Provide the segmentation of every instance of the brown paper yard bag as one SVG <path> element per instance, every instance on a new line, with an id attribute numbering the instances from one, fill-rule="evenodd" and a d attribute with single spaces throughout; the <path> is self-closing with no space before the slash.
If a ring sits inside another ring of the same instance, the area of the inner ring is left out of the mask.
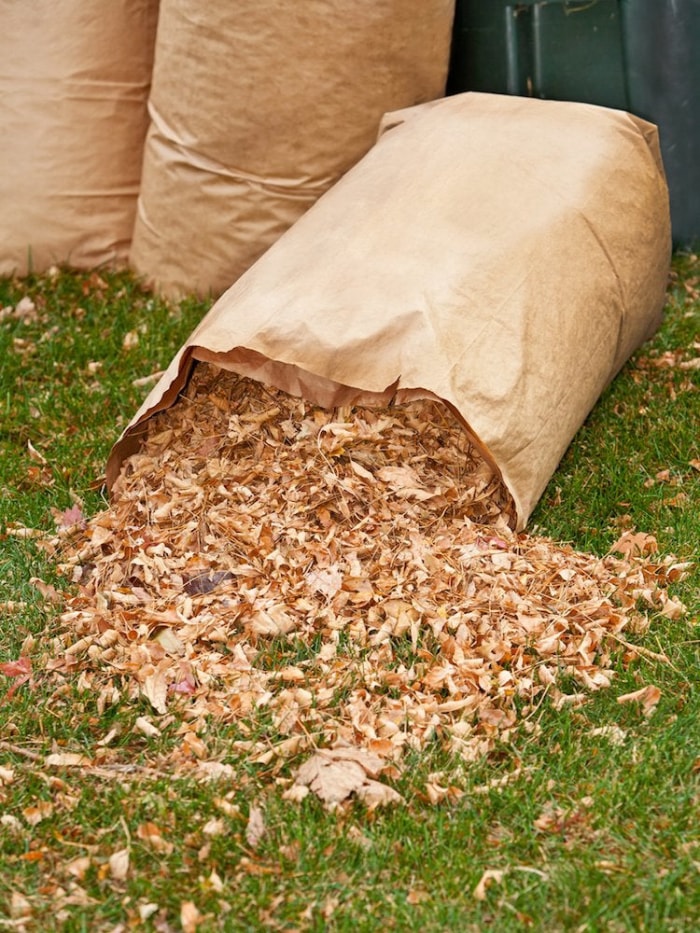
<path id="1" fill-rule="evenodd" d="M 209 360 L 324 405 L 382 403 L 424 395 L 447 401 L 500 472 L 515 500 L 519 527 L 523 527 L 565 449 L 601 393 L 635 348 L 657 328 L 664 302 L 670 255 L 669 202 L 655 127 L 627 114 L 590 105 L 469 93 L 387 116 L 384 133 L 373 150 L 303 217 L 210 309 L 113 450 L 106 475 L 113 482 L 123 456 L 137 448 L 144 419 L 173 402 L 194 360 Z"/>
<path id="2" fill-rule="evenodd" d="M 0 0 L 0 125 L 3 134 L 0 149 L 0 275 L 44 271 L 53 264 L 65 263 L 80 268 L 125 264 L 134 221 L 147 123 L 147 105 L 157 21 L 158 0 Z"/>
<path id="3" fill-rule="evenodd" d="M 433 99 L 444 94 L 455 0 L 245 0 L 162 0 L 150 108 L 151 116 L 131 259 L 134 269 L 161 292 L 175 298 L 191 292 L 218 295 L 237 278 L 373 144 L 384 112 Z"/>

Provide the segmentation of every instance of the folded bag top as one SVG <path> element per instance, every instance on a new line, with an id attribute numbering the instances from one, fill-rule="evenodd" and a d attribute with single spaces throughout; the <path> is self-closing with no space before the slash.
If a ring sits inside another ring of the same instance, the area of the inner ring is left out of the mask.
<path id="1" fill-rule="evenodd" d="M 146 419 L 174 402 L 195 360 L 211 361 L 322 405 L 399 403 L 420 396 L 440 398 L 451 407 L 486 457 L 496 466 L 516 503 L 518 528 L 524 526 L 567 446 L 608 383 L 632 353 L 658 326 L 664 304 L 671 248 L 668 194 L 654 126 L 626 113 L 585 104 L 468 93 L 385 115 L 377 144 L 218 300 L 185 344 L 114 447 L 107 468 L 108 484 L 117 477 L 122 459 L 138 447 Z"/>

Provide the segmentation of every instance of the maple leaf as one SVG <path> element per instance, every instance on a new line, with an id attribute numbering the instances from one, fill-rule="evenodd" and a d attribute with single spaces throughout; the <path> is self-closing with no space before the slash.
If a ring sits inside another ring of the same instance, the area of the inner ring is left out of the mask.
<path id="1" fill-rule="evenodd" d="M 341 588 L 343 581 L 343 574 L 336 565 L 331 567 L 317 568 L 310 571 L 306 574 L 306 581 L 312 591 L 320 593 L 328 599 L 332 598 Z"/>
<path id="2" fill-rule="evenodd" d="M 86 527 L 86 518 L 79 505 L 74 505 L 62 511 L 53 510 L 54 518 L 57 528 L 68 528 L 77 525 L 82 528 Z"/>
<path id="3" fill-rule="evenodd" d="M 327 806 L 332 807 L 347 799 L 353 794 L 373 808 L 384 804 L 402 802 L 403 798 L 393 789 L 375 780 L 388 765 L 386 761 L 377 755 L 365 749 L 348 747 L 337 747 L 332 749 L 322 749 L 301 765 L 296 774 L 295 784 L 302 787 L 307 787 L 319 797 Z"/>
<path id="4" fill-rule="evenodd" d="M 32 685 L 32 666 L 31 659 L 25 655 L 16 660 L 8 662 L 0 663 L 0 673 L 12 678 L 16 678 L 15 682 L 8 691 L 5 698 L 7 700 L 11 699 L 18 688 L 25 683 Z"/>

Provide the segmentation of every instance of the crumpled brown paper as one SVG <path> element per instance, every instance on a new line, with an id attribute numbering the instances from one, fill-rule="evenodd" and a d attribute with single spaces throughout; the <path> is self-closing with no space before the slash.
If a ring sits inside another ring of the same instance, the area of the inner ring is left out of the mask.
<path id="1" fill-rule="evenodd" d="M 0 276 L 44 271 L 53 264 L 65 263 L 78 268 L 126 264 L 140 182 L 143 147 L 148 123 L 146 107 L 151 75 L 159 0 L 6 0 L 0 4 L 0 125 L 3 134 L 0 149 Z"/>
<path id="2" fill-rule="evenodd" d="M 112 483 L 124 456 L 136 449 L 145 418 L 173 403 L 194 360 L 209 360 L 324 405 L 400 402 L 415 396 L 435 396 L 449 404 L 484 452 L 497 466 L 516 503 L 519 527 L 523 527 L 568 444 L 602 392 L 632 352 L 660 323 L 670 258 L 669 202 L 655 127 L 627 114 L 590 105 L 468 93 L 386 116 L 377 146 L 223 295 L 193 333 L 112 451 L 106 476 Z"/>
<path id="3" fill-rule="evenodd" d="M 151 122 L 144 157 L 143 180 L 130 260 L 136 271 L 159 291 L 174 298 L 189 293 L 220 295 L 353 164 L 372 146 L 383 112 L 441 97 L 445 90 L 455 0 L 235 0 L 161 0 L 150 112 Z"/>

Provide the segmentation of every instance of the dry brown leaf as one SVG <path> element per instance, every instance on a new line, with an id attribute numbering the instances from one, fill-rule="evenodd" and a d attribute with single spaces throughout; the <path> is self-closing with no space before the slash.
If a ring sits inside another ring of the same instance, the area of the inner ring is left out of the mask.
<path id="1" fill-rule="evenodd" d="M 410 889 L 406 897 L 406 901 L 411 905 L 417 905 L 425 901 L 430 900 L 430 895 L 426 890 L 413 888 L 414 889 Z"/>
<path id="2" fill-rule="evenodd" d="M 134 729 L 148 738 L 155 738 L 161 736 L 161 731 L 146 717 L 138 717 L 134 723 Z"/>
<path id="3" fill-rule="evenodd" d="M 202 828 L 202 834 L 212 838 L 218 836 L 223 835 L 226 830 L 226 824 L 222 819 L 212 818 L 206 822 Z"/>
<path id="4" fill-rule="evenodd" d="M 80 753 L 63 752 L 49 754 L 45 759 L 45 765 L 48 767 L 83 768 L 91 765 L 91 759 Z"/>
<path id="5" fill-rule="evenodd" d="M 129 871 L 130 857 L 130 852 L 128 848 L 115 851 L 109 858 L 108 863 L 110 875 L 113 880 L 117 882 L 122 882 L 126 880 Z"/>
<path id="6" fill-rule="evenodd" d="M 613 745 L 620 746 L 624 744 L 627 736 L 627 732 L 615 724 L 593 728 L 589 734 L 593 737 L 604 737 Z"/>
<path id="7" fill-rule="evenodd" d="M 0 826 L 4 826 L 5 830 L 13 834 L 18 835 L 22 834 L 25 830 L 24 826 L 18 818 L 11 814 L 3 814 L 0 818 Z"/>
<path id="8" fill-rule="evenodd" d="M 652 685 L 648 685 L 640 689 L 617 697 L 617 702 L 620 704 L 631 702 L 640 702 L 644 716 L 647 717 L 651 715 L 655 709 L 661 697 L 661 690 L 656 686 Z"/>
<path id="9" fill-rule="evenodd" d="M 663 604 L 663 608 L 659 611 L 661 615 L 671 620 L 675 620 L 681 618 L 687 611 L 686 607 L 677 597 L 667 597 L 662 600 Z"/>
<path id="10" fill-rule="evenodd" d="M 636 532 L 629 530 L 623 533 L 610 548 L 611 552 L 617 552 L 628 558 L 655 553 L 659 550 L 656 538 L 652 535 L 642 532 Z"/>
<path id="11" fill-rule="evenodd" d="M 325 804 L 332 805 L 340 803 L 359 790 L 366 781 L 366 773 L 359 763 L 348 761 L 334 761 L 318 754 L 312 757 L 299 768 L 296 774 L 295 783 L 306 786 L 320 798 Z"/>
<path id="12" fill-rule="evenodd" d="M 34 446 L 30 440 L 27 441 L 27 446 L 30 459 L 37 463 L 45 466 L 48 465 L 48 461 Z"/>
<path id="13" fill-rule="evenodd" d="M 15 777 L 15 773 L 14 769 L 9 767 L 0 765 L 0 786 L 8 785 L 13 782 Z"/>
<path id="14" fill-rule="evenodd" d="M 298 768 L 294 781 L 297 786 L 307 787 L 329 806 L 337 805 L 354 794 L 360 799 L 372 807 L 402 801 L 401 796 L 391 788 L 375 780 L 389 766 L 386 761 L 373 753 L 361 748 L 340 747 L 332 749 L 324 749 L 316 753 Z"/>
<path id="15" fill-rule="evenodd" d="M 145 844 L 154 851 L 160 854 L 169 855 L 174 851 L 174 844 L 164 838 L 160 829 L 157 825 L 149 821 L 139 825 L 137 829 L 137 837 Z"/>
<path id="16" fill-rule="evenodd" d="M 195 774 L 198 779 L 204 782 L 219 780 L 230 780 L 234 778 L 235 772 L 231 765 L 216 761 L 198 761 L 197 764 Z"/>
<path id="17" fill-rule="evenodd" d="M 65 864 L 64 868 L 66 872 L 76 878 L 80 881 L 83 880 L 92 863 L 90 856 L 78 856 Z"/>
<path id="18" fill-rule="evenodd" d="M 0 673 L 11 678 L 15 678 L 15 681 L 6 694 L 6 699 L 10 699 L 19 687 L 25 683 L 32 684 L 32 664 L 31 659 L 27 656 L 22 656 L 14 661 L 0 663 Z"/>
<path id="19" fill-rule="evenodd" d="M 143 923 L 159 911 L 159 904 L 152 902 L 145 902 L 138 905 L 139 917 Z"/>
<path id="20" fill-rule="evenodd" d="M 472 894 L 473 898 L 479 901 L 485 900 L 487 896 L 487 890 L 493 884 L 500 884 L 506 874 L 506 870 L 492 869 L 486 869 L 482 875 Z"/>
<path id="21" fill-rule="evenodd" d="M 33 908 L 31 902 L 20 892 L 16 890 L 12 892 L 10 899 L 10 917 L 14 920 L 20 920 L 29 919 L 33 912 Z"/>
<path id="22" fill-rule="evenodd" d="M 163 671 L 155 671 L 147 676 L 144 681 L 142 687 L 142 692 L 151 703 L 154 708 L 158 713 L 163 714 L 167 713 L 167 700 L 168 684 Z"/>
<path id="23" fill-rule="evenodd" d="M 355 792 L 358 799 L 371 811 L 378 807 L 405 803 L 404 799 L 401 794 L 387 784 L 367 778 L 359 787 Z"/>
<path id="24" fill-rule="evenodd" d="M 252 848 L 255 849 L 262 839 L 266 831 L 264 817 L 264 813 L 261 807 L 253 805 L 250 810 L 245 832 L 246 843 Z"/>
<path id="25" fill-rule="evenodd" d="M 196 933 L 197 929 L 205 919 L 196 906 L 192 901 L 186 901 L 181 903 L 180 916 L 180 921 L 183 933 Z"/>
<path id="26" fill-rule="evenodd" d="M 51 817 L 54 811 L 54 806 L 52 802 L 48 801 L 41 801 L 35 804 L 23 808 L 22 813 L 27 823 L 31 826 L 35 826 L 44 820 Z"/>
<path id="27" fill-rule="evenodd" d="M 48 601 L 55 604 L 63 603 L 64 599 L 64 595 L 58 592 L 52 584 L 48 584 L 44 581 L 37 577 L 31 577 L 29 583 Z"/>

